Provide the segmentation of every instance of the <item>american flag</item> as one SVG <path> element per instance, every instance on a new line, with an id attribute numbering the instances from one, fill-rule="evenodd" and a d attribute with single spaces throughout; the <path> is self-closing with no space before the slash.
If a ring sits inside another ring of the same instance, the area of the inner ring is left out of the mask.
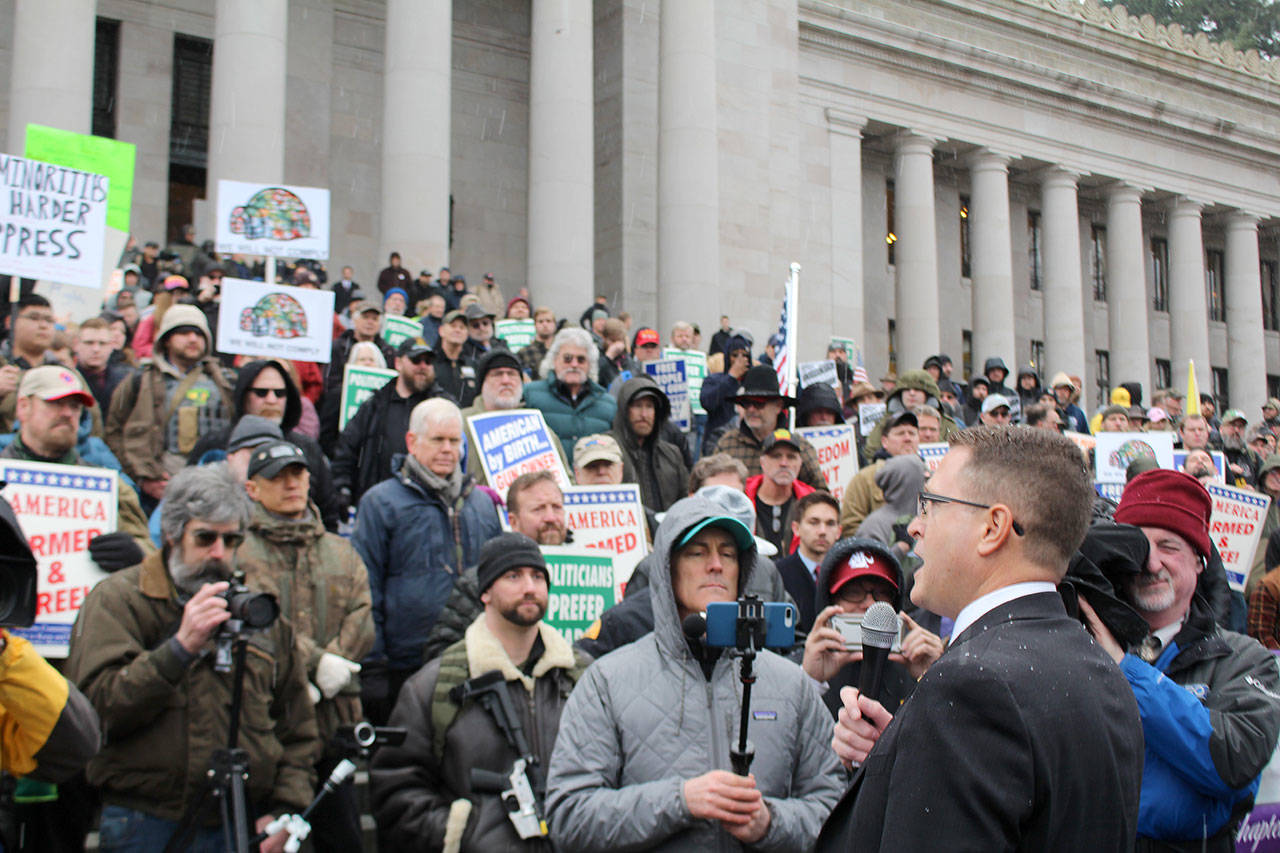
<path id="1" fill-rule="evenodd" d="M 784 299 L 780 318 L 778 334 L 779 342 L 774 351 L 773 362 L 780 392 L 783 396 L 789 394 L 789 364 L 791 356 L 790 349 L 791 342 L 788 335 L 788 318 L 794 309 L 792 303 L 793 291 L 789 280 L 784 291 Z"/>
<path id="2" fill-rule="evenodd" d="M 860 349 L 856 349 L 856 363 L 853 372 L 853 383 L 869 382 L 868 375 L 866 371 Z"/>

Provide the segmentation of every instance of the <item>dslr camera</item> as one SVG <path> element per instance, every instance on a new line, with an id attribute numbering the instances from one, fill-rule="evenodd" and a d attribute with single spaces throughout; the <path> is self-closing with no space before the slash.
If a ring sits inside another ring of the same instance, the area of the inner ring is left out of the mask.
<path id="1" fill-rule="evenodd" d="M 8 501 L 0 498 L 0 627 L 29 627 L 34 623 L 37 609 L 37 562 L 19 525 L 15 515 Z"/>
<path id="2" fill-rule="evenodd" d="M 234 633 L 246 630 L 254 630 L 268 627 L 276 620 L 280 611 L 279 606 L 274 596 L 268 593 L 253 592 L 244 583 L 244 573 L 238 570 L 232 577 L 228 587 L 221 595 L 227 603 L 231 618 L 223 624 L 224 629 Z"/>

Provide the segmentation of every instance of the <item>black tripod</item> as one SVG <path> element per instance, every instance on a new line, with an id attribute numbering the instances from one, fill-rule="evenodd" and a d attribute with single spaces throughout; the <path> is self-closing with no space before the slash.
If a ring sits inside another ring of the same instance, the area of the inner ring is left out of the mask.
<path id="1" fill-rule="evenodd" d="M 243 692 L 247 639 L 241 631 L 219 635 L 215 670 L 222 672 L 233 671 L 233 683 L 227 746 L 214 751 L 203 792 L 187 811 L 174 834 L 164 849 L 164 853 L 179 853 L 187 848 L 192 838 L 215 803 L 220 807 L 225 849 L 238 853 L 250 853 L 249 817 L 245 789 L 249 773 L 249 759 L 246 751 L 237 747 Z"/>
<path id="2" fill-rule="evenodd" d="M 748 729 L 750 714 L 750 701 L 752 686 L 756 680 L 753 668 L 758 642 L 764 637 L 764 622 L 760 602 L 753 596 L 747 596 L 739 605 L 739 615 L 736 626 L 736 652 L 739 657 L 739 677 L 743 687 L 738 741 L 736 747 L 731 745 L 730 756 L 734 773 L 744 777 L 748 776 L 754 756 L 754 747 L 748 739 Z"/>

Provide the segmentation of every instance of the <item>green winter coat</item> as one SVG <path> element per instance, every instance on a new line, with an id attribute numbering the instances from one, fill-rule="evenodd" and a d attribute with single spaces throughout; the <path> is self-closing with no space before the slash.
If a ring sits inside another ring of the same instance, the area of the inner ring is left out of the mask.
<path id="1" fill-rule="evenodd" d="M 282 614 L 292 624 L 309 680 L 314 682 L 317 665 L 326 651 L 358 663 L 372 650 L 375 635 L 367 570 L 358 554 L 345 538 L 326 532 L 315 504 L 310 503 L 307 518 L 298 521 L 276 517 L 255 501 L 247 538 L 237 553 L 237 565 L 245 571 L 247 587 L 276 595 Z M 359 679 L 357 675 L 332 699 L 323 699 L 315 708 L 320 734 L 326 745 L 339 726 L 362 720 Z"/>

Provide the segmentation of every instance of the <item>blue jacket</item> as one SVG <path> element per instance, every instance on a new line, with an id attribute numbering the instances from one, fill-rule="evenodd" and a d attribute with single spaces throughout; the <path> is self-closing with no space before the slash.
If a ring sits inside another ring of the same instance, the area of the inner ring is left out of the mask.
<path id="1" fill-rule="evenodd" d="M 1082 409 L 1078 406 L 1074 404 L 1069 404 L 1064 410 L 1066 423 L 1065 426 L 1067 430 L 1088 435 L 1090 432 L 1088 418 Z"/>
<path id="2" fill-rule="evenodd" d="M 713 453 L 721 435 L 734 425 L 737 415 L 732 401 L 740 386 L 739 380 L 727 372 L 707 374 L 704 379 L 700 394 L 700 401 L 707 414 L 707 420 L 703 440 L 702 451 L 704 455 Z"/>
<path id="3" fill-rule="evenodd" d="M 352 543 L 368 569 L 376 634 L 374 649 L 366 660 L 387 663 L 391 669 L 415 669 L 422 664 L 422 651 L 435 620 L 450 595 L 460 570 L 475 565 L 482 544 L 502 531 L 493 500 L 469 479 L 456 505 L 448 507 L 437 494 L 425 488 L 398 466 L 399 476 L 374 485 L 360 500 Z"/>
<path id="4" fill-rule="evenodd" d="M 1144 734 L 1144 763 L 1137 835 L 1167 842 L 1188 842 L 1186 849 L 1201 850 L 1202 839 L 1208 841 L 1208 850 L 1226 849 L 1237 822 L 1250 807 L 1259 785 L 1261 770 L 1271 758 L 1280 728 L 1280 671 L 1273 656 L 1251 638 L 1220 629 L 1215 624 L 1207 605 L 1198 596 L 1193 602 L 1187 622 L 1152 665 L 1126 654 L 1120 665 L 1138 701 Z"/>
<path id="5" fill-rule="evenodd" d="M 578 439 L 589 435 L 608 432 L 612 428 L 617 406 L 616 401 L 598 383 L 588 382 L 585 391 L 575 403 L 571 403 L 563 385 L 553 377 L 527 383 L 524 388 L 524 399 L 527 406 L 541 411 L 551 430 L 555 432 L 565 450 L 571 470 L 573 465 L 573 449 Z"/>

